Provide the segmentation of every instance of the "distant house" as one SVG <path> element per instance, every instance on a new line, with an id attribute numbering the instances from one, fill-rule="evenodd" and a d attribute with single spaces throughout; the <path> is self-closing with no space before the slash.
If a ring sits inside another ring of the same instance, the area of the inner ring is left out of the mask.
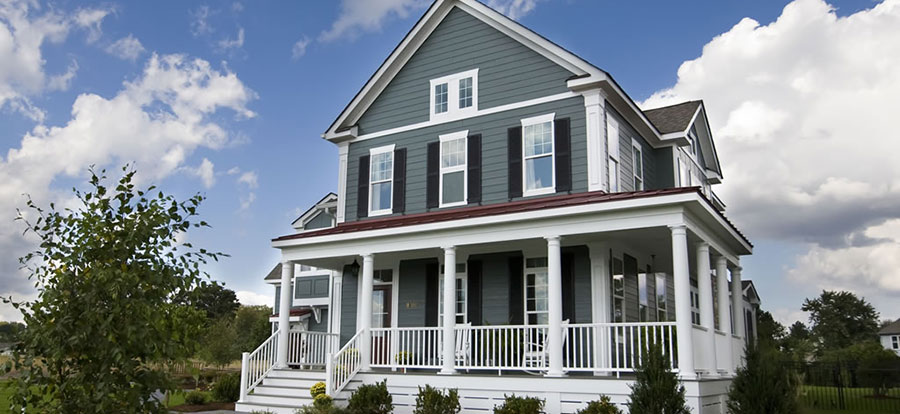
<path id="1" fill-rule="evenodd" d="M 15 343 L 10 343 L 0 342 L 0 355 L 10 355 L 13 347 Z"/>
<path id="2" fill-rule="evenodd" d="M 900 357 L 900 318 L 892 323 L 886 326 L 879 331 L 880 340 L 883 347 L 894 352 Z"/>

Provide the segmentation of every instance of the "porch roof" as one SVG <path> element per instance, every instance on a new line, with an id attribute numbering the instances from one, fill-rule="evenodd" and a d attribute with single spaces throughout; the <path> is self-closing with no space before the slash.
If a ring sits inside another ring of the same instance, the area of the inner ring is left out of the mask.
<path id="1" fill-rule="evenodd" d="M 699 187 L 681 187 L 664 189 L 617 193 L 608 193 L 601 191 L 567 194 L 495 204 L 413 214 L 370 219 L 341 223 L 334 227 L 320 230 L 282 236 L 271 240 L 274 242 L 307 238 L 320 236 L 350 233 L 369 230 L 394 228 L 413 225 L 441 222 L 461 219 L 482 217 L 547 209 L 643 198 L 648 198 L 678 194 L 698 193 L 746 243 L 752 247 L 752 243 L 746 237 L 728 218 L 714 207 L 711 201 L 702 194 Z"/>

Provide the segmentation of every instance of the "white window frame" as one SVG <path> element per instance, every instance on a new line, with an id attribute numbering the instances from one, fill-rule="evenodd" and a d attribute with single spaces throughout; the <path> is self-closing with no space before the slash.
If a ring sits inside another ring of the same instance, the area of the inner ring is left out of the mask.
<path id="1" fill-rule="evenodd" d="M 639 180 L 640 186 L 635 186 L 634 191 L 641 191 L 645 189 L 643 166 L 643 151 L 641 146 L 638 141 L 632 138 L 632 167 L 633 177 L 635 181 Z M 635 159 L 639 160 L 639 170 L 634 163 Z M 636 157 L 635 155 L 639 155 Z"/>
<path id="2" fill-rule="evenodd" d="M 442 208 L 467 205 L 468 183 L 468 143 L 467 139 L 468 135 L 468 130 L 438 136 L 440 141 L 439 148 L 439 207 Z M 463 171 L 463 197 L 462 201 L 448 203 L 444 203 L 443 191 L 444 175 L 450 173 Z M 444 142 L 457 140 L 462 139 L 464 143 L 463 145 L 465 152 L 464 162 L 459 165 L 451 167 L 443 167 L 443 146 Z"/>
<path id="3" fill-rule="evenodd" d="M 612 193 L 620 191 L 620 145 L 619 141 L 620 135 L 619 125 L 617 121 L 607 116 L 606 126 L 607 140 L 606 138 L 608 159 L 608 182 L 609 192 Z"/>
<path id="4" fill-rule="evenodd" d="M 610 258 L 610 270 L 612 271 L 610 277 L 610 290 L 612 301 L 610 320 L 615 323 L 623 323 L 627 322 L 627 304 L 625 298 L 625 294 L 626 286 L 624 268 L 624 260 L 617 258 Z M 621 321 L 616 321 L 616 317 L 615 313 L 616 309 L 616 301 L 617 299 L 621 300 L 621 305 L 620 309 L 621 315 Z M 620 275 L 615 274 L 614 264 L 614 260 L 619 260 L 622 264 L 622 271 Z M 616 276 L 620 276 L 621 278 L 622 287 L 621 294 L 617 294 L 615 286 L 616 282 Z"/>
<path id="5" fill-rule="evenodd" d="M 368 217 L 377 216 L 392 214 L 393 203 L 394 177 L 395 173 L 394 166 L 394 156 L 395 144 L 370 149 L 369 175 L 368 194 Z M 375 182 L 373 180 L 372 168 L 374 155 L 382 154 L 384 153 L 391 153 L 391 177 L 387 180 L 382 180 Z M 390 203 L 390 207 L 386 209 L 374 210 L 372 208 L 373 184 L 383 183 L 386 182 L 391 182 Z"/>
<path id="6" fill-rule="evenodd" d="M 900 350 L 900 336 L 896 336 L 896 335 L 891 337 L 892 339 L 892 349 L 896 350 Z"/>
<path id="7" fill-rule="evenodd" d="M 658 322 L 663 322 L 668 321 L 668 304 L 667 275 L 664 273 L 656 273 L 654 276 L 655 278 L 654 295 L 656 303 L 656 318 Z M 659 293 L 661 287 L 662 289 L 662 299 L 660 299 Z M 660 317 L 660 312 L 662 312 L 663 318 Z M 661 303 L 663 306 L 659 307 Z"/>
<path id="8" fill-rule="evenodd" d="M 429 97 L 429 102 L 430 106 L 429 111 L 431 120 L 443 120 L 461 118 L 477 111 L 478 105 L 478 74 L 479 68 L 453 74 L 430 80 Z M 466 108 L 459 108 L 459 84 L 461 79 L 472 78 L 472 105 Z M 447 83 L 447 112 L 435 113 L 435 86 Z"/>
<path id="9" fill-rule="evenodd" d="M 454 289 L 455 293 L 462 289 L 463 295 L 463 301 L 462 312 L 456 312 L 457 324 L 464 324 L 469 322 L 467 313 L 468 307 L 468 297 L 467 274 L 468 267 L 466 263 L 457 263 L 456 280 L 461 283 L 461 289 Z M 444 272 L 444 268 L 442 263 L 439 276 L 438 315 L 438 327 L 443 327 L 443 294 Z M 460 266 L 463 266 L 464 270 L 460 272 Z M 459 317 L 462 317 L 463 322 L 459 322 Z"/>
<path id="10" fill-rule="evenodd" d="M 537 306 L 535 306 L 535 310 L 531 311 L 528 310 L 528 276 L 530 273 L 535 275 L 536 279 L 538 274 L 542 273 L 546 275 L 546 281 L 549 289 L 549 269 L 547 266 L 537 267 L 528 267 L 527 265 L 528 259 L 544 259 L 549 266 L 549 259 L 546 257 L 540 256 L 542 257 L 527 257 L 524 259 L 523 286 L 523 305 L 524 325 L 533 325 L 529 323 L 529 315 L 547 314 L 549 319 L 549 291 L 547 298 L 547 309 L 541 311 L 537 310 Z M 543 324 L 537 323 L 537 327 Z M 533 299 L 537 300 L 537 296 Z"/>
<path id="11" fill-rule="evenodd" d="M 698 287 L 691 286 L 690 293 L 691 308 L 692 322 L 693 325 L 700 325 L 702 321 L 700 311 L 700 302 L 699 291 Z"/>
<path id="12" fill-rule="evenodd" d="M 523 197 L 535 196 L 538 195 L 551 194 L 556 192 L 556 182 L 555 137 L 555 126 L 554 128 L 555 113 L 551 113 L 528 118 L 521 119 L 522 135 L 522 150 L 521 154 L 522 158 L 522 181 Z M 551 140 L 551 152 L 548 154 L 526 157 L 525 152 L 525 127 L 532 126 L 550 122 Z M 538 189 L 528 190 L 527 185 L 527 160 L 532 159 L 546 157 L 551 157 L 551 186 Z"/>
<path id="13" fill-rule="evenodd" d="M 637 274 L 638 292 L 638 316 L 640 322 L 648 322 L 652 320 L 649 296 L 650 295 L 649 288 L 649 277 L 653 274 L 644 272 Z M 642 278 L 643 280 L 643 288 L 641 282 Z"/>

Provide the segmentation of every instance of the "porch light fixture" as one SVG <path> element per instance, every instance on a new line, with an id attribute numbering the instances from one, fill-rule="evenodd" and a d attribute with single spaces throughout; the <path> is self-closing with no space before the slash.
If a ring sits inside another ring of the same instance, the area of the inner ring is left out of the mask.
<path id="1" fill-rule="evenodd" d="M 359 274 L 360 266 L 355 258 L 354 261 L 350 266 L 350 270 L 353 274 L 354 276 L 358 276 Z"/>

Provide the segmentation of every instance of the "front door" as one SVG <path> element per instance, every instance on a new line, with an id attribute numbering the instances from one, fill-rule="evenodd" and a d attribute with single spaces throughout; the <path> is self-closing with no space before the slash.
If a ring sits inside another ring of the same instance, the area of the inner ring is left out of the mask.
<path id="1" fill-rule="evenodd" d="M 376 285 L 373 289 L 372 312 L 372 320 L 371 327 L 373 328 L 372 337 L 372 360 L 373 364 L 385 365 L 393 363 L 390 359 L 390 336 L 388 332 L 379 330 L 378 328 L 387 328 L 391 327 L 391 312 L 392 308 L 391 301 L 391 285 Z"/>

